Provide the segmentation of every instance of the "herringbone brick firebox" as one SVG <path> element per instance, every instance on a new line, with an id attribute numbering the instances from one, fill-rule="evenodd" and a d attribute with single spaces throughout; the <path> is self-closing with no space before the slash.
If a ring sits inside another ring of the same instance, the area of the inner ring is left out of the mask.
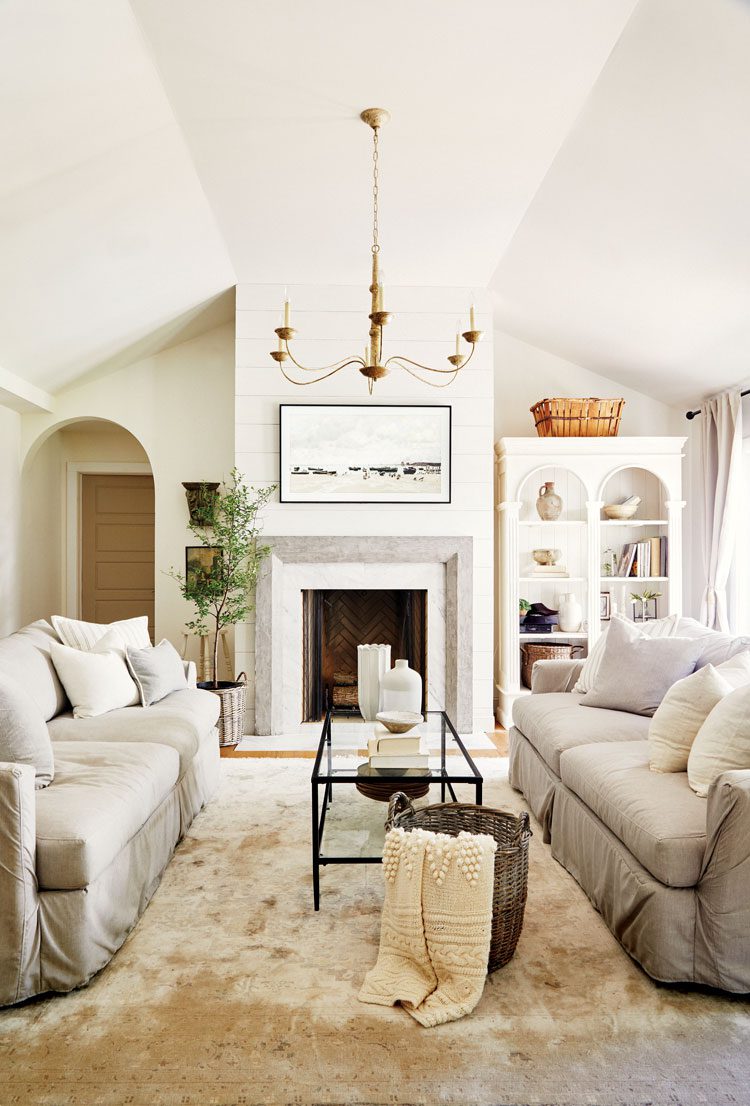
<path id="1" fill-rule="evenodd" d="M 345 710 L 356 710 L 358 705 L 357 672 L 357 645 L 367 643 L 390 644 L 392 659 L 403 658 L 423 677 L 423 710 L 427 701 L 427 590 L 310 589 L 303 592 L 303 721 L 319 721 L 329 705 Z"/>

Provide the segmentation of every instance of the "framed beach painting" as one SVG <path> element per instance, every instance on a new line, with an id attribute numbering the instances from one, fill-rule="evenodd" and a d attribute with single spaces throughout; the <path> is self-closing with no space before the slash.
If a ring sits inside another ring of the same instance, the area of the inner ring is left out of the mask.
<path id="1" fill-rule="evenodd" d="M 447 405 L 368 405 L 280 404 L 280 498 L 282 502 L 334 503 L 449 503 L 451 499 L 451 407 Z"/>

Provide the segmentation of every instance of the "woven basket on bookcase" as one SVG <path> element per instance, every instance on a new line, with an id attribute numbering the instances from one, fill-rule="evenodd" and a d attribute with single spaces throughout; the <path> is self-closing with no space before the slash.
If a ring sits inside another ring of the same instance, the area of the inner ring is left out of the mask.
<path id="1" fill-rule="evenodd" d="M 622 411 L 625 402 L 623 398 L 611 399 L 585 398 L 545 398 L 537 403 L 530 409 L 533 416 L 538 437 L 607 437 L 616 436 L 619 430 Z"/>
<path id="2" fill-rule="evenodd" d="M 522 682 L 526 687 L 531 688 L 531 680 L 533 665 L 539 660 L 563 660 L 572 658 L 575 650 L 582 652 L 582 647 L 563 643 L 527 643 L 521 645 L 522 662 L 521 669 Z"/>
<path id="3" fill-rule="evenodd" d="M 497 843 L 492 906 L 493 915 L 488 972 L 492 972 L 508 963 L 514 954 L 522 927 L 527 893 L 528 871 L 528 844 L 531 833 L 528 814 L 524 812 L 518 815 L 473 804 L 451 803 L 437 804 L 416 810 L 406 795 L 397 791 L 390 800 L 386 829 L 401 828 L 408 830 L 419 827 L 435 832 L 456 836 L 462 831 L 493 836 Z"/>
<path id="4" fill-rule="evenodd" d="M 236 745 L 242 740 L 247 688 L 246 687 L 246 676 L 243 671 L 237 678 L 237 682 L 219 681 L 216 688 L 210 680 L 197 684 L 201 689 L 209 691 L 220 698 L 220 712 L 217 724 L 219 735 L 219 746 Z"/>

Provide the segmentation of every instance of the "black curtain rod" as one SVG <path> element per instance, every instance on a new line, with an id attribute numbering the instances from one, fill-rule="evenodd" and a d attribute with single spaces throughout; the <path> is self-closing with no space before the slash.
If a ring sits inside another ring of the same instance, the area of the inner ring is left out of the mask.
<path id="1" fill-rule="evenodd" d="M 686 413 L 686 419 L 691 420 L 697 416 L 701 414 L 701 409 L 695 410 L 688 410 Z M 739 394 L 743 397 L 750 395 L 750 387 Z"/>

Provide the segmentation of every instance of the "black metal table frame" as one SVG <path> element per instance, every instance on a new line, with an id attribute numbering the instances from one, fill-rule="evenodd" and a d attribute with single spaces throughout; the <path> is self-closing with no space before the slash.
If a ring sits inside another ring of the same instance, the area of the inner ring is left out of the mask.
<path id="1" fill-rule="evenodd" d="M 325 857 L 322 852 L 323 837 L 327 812 L 333 800 L 333 784 L 356 784 L 360 778 L 355 771 L 333 774 L 331 731 L 332 716 L 338 712 L 329 707 L 326 714 L 311 778 L 312 820 L 312 864 L 314 909 L 318 912 L 320 904 L 320 867 L 332 864 L 381 864 L 381 857 Z M 475 786 L 475 804 L 482 805 L 483 778 L 445 711 L 431 712 L 441 715 L 441 730 L 440 769 L 433 769 L 430 783 L 440 783 L 441 803 L 446 801 L 446 788 L 453 802 L 458 801 L 452 784 L 469 784 Z M 465 762 L 471 770 L 471 775 L 451 773 L 446 769 L 446 743 L 448 730 L 457 745 Z M 327 764 L 327 774 L 321 774 L 321 765 L 325 755 Z M 325 788 L 321 803 L 319 793 L 321 785 Z M 393 780 L 396 784 L 400 776 L 394 773 Z"/>

